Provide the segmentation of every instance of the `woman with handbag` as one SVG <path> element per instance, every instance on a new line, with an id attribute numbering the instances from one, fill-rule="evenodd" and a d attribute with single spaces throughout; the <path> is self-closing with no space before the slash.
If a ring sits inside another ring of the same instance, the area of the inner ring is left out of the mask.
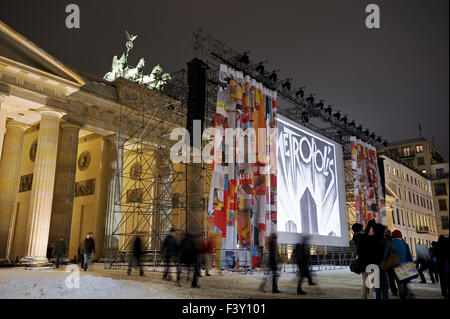
<path id="1" fill-rule="evenodd" d="M 392 242 L 386 245 L 384 255 L 384 260 L 387 261 L 380 266 L 386 269 L 393 268 L 403 263 L 412 262 L 412 255 L 408 245 L 403 241 L 401 231 L 395 229 L 392 233 Z M 397 275 L 396 281 L 398 286 L 399 294 L 401 299 L 405 299 L 410 296 L 410 292 L 408 286 L 408 281 L 400 281 Z M 398 263 L 398 265 L 390 265 L 386 266 L 386 262 L 392 263 L 393 259 L 397 261 L 393 263 Z"/>

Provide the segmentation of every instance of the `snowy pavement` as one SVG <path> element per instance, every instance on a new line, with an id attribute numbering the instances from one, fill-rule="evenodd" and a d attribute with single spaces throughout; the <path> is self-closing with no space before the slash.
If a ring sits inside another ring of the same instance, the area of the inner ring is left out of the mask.
<path id="1" fill-rule="evenodd" d="M 314 272 L 314 281 L 318 286 L 309 286 L 305 283 L 304 288 L 309 294 L 300 297 L 296 293 L 296 275 L 291 273 L 282 273 L 279 283 L 279 288 L 283 293 L 275 295 L 271 293 L 270 281 L 266 286 L 266 293 L 256 291 L 262 279 L 261 273 L 247 274 L 225 272 L 221 274 L 216 273 L 212 276 L 199 278 L 200 289 L 191 288 L 186 276 L 182 275 L 181 287 L 176 287 L 174 282 L 163 281 L 161 272 L 146 272 L 144 277 L 139 277 L 135 269 L 129 277 L 124 270 L 103 270 L 103 264 L 96 264 L 86 272 L 80 271 L 79 288 L 74 287 L 74 273 L 66 272 L 65 266 L 57 270 L 48 269 L 38 270 L 28 270 L 24 268 L 0 268 L 0 298 L 7 299 L 28 298 L 35 299 L 44 298 L 57 299 L 61 298 L 80 299 L 96 299 L 111 298 L 115 299 L 156 298 L 166 299 L 221 298 L 296 298 L 303 299 L 307 298 L 320 299 L 359 299 L 361 294 L 361 276 L 352 273 L 347 269 L 331 269 Z M 416 279 L 410 286 L 416 298 L 433 299 L 441 299 L 439 284 L 419 284 Z"/>

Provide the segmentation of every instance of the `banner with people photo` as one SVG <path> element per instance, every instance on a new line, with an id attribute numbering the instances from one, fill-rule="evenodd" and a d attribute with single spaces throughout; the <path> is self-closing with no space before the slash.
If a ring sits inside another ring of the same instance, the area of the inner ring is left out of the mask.
<path id="1" fill-rule="evenodd" d="M 387 225 L 385 202 L 381 183 L 376 154 L 376 149 L 372 146 L 352 136 L 350 139 L 351 145 L 351 154 L 355 202 L 356 218 L 356 222 L 361 223 L 365 227 L 372 218 L 379 224 Z"/>
<path id="2" fill-rule="evenodd" d="M 214 233 L 220 233 L 222 237 L 222 245 L 218 251 L 232 250 L 246 248 L 251 252 L 265 244 L 266 233 L 276 232 L 276 137 L 270 133 L 276 133 L 277 106 L 276 101 L 276 92 L 267 89 L 260 83 L 238 71 L 226 65 L 221 64 L 219 75 L 219 85 L 214 124 L 214 128 L 220 130 L 221 134 L 214 136 L 214 156 L 208 212 L 208 219 Z M 227 154 L 227 147 L 230 143 L 229 137 L 225 137 L 228 130 L 235 133 L 231 145 L 233 150 L 231 157 Z M 225 253 L 216 260 L 227 260 L 226 264 L 230 265 L 230 253 Z"/>

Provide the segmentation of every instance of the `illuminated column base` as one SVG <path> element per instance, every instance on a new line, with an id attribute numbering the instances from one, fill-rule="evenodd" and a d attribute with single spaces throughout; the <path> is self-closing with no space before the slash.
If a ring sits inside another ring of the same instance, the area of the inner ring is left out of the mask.
<path id="1" fill-rule="evenodd" d="M 11 219 L 16 208 L 16 195 L 19 189 L 20 175 L 20 170 L 24 132 L 28 127 L 26 124 L 10 120 L 7 121 L 6 128 L 6 132 L 4 140 L 3 155 L 0 161 L 0 241 L 0 262 L 8 262 L 8 247 L 10 243 L 9 235 Z"/>
<path id="2" fill-rule="evenodd" d="M 52 204 L 56 169 L 57 154 L 60 120 L 63 114 L 47 108 L 40 110 L 41 118 L 36 156 L 33 178 L 33 183 L 31 193 L 29 211 L 29 215 L 26 227 L 25 256 L 21 259 L 21 263 L 29 265 L 44 265 L 48 263 L 46 256 L 48 243 Z"/>

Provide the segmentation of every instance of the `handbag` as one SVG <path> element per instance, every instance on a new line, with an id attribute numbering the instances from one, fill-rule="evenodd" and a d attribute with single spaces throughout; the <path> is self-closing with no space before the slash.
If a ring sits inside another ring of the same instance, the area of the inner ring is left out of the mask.
<path id="1" fill-rule="evenodd" d="M 350 265 L 350 271 L 357 274 L 361 274 L 362 273 L 361 264 L 359 260 L 359 258 L 353 260 Z"/>
<path id="2" fill-rule="evenodd" d="M 399 282 L 408 282 L 413 279 L 419 277 L 418 271 L 417 270 L 413 262 L 404 262 L 406 263 L 402 263 L 394 268 L 394 272 Z"/>
<path id="3" fill-rule="evenodd" d="M 390 253 L 390 254 L 387 259 L 381 261 L 380 266 L 381 269 L 385 271 L 388 271 L 400 264 L 400 261 L 398 257 L 394 252 L 393 254 L 393 244 L 391 240 Z"/>

